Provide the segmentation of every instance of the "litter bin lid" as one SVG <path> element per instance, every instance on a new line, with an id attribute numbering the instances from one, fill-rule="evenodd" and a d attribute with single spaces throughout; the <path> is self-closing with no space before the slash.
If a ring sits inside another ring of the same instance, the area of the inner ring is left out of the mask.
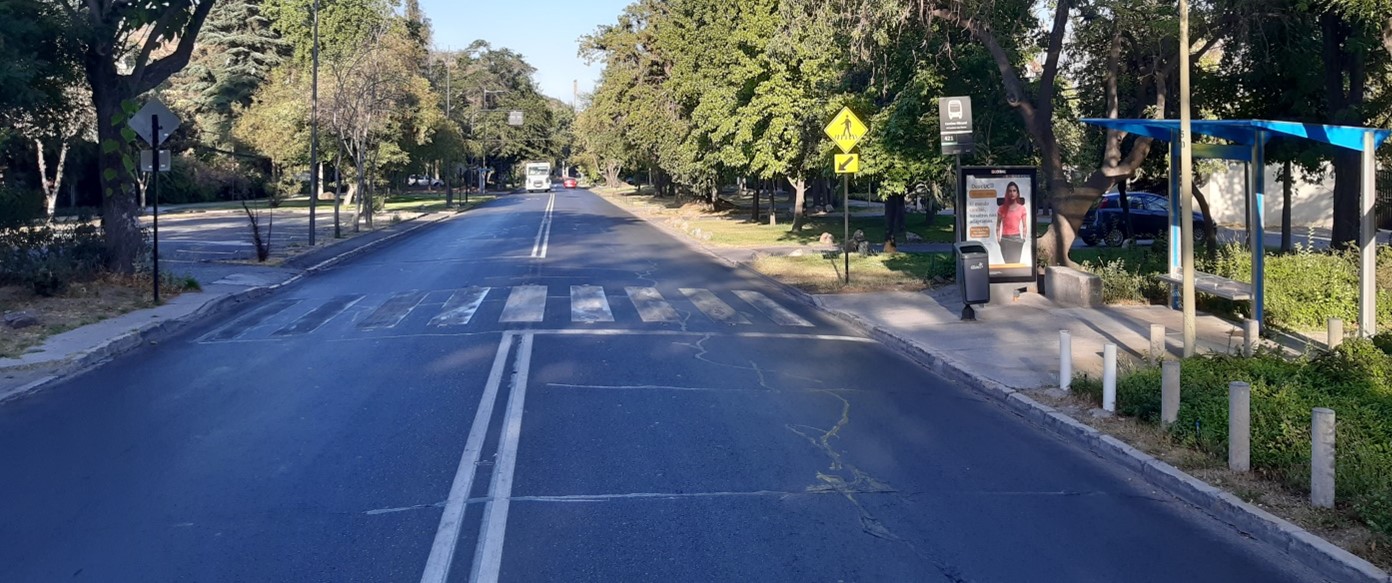
<path id="1" fill-rule="evenodd" d="M 958 253 L 963 255 L 976 254 L 988 254 L 988 251 L 984 245 L 975 241 L 963 241 L 954 243 L 954 247 Z"/>

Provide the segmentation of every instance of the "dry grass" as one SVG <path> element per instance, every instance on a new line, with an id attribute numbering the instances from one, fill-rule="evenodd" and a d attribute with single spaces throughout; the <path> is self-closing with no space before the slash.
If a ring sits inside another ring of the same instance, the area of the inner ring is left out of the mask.
<path id="1" fill-rule="evenodd" d="M 759 272 L 813 294 L 870 292 L 875 291 L 919 291 L 942 282 L 942 278 L 954 268 L 950 257 L 945 254 L 912 254 L 880 255 L 864 257 L 852 253 L 850 262 L 851 284 L 843 283 L 843 257 L 839 254 L 810 253 L 802 256 L 759 256 L 750 264 Z"/>
<path id="2" fill-rule="evenodd" d="M 1276 480 L 1267 478 L 1256 472 L 1242 473 L 1229 471 L 1225 461 L 1180 445 L 1160 427 L 1127 417 L 1093 418 L 1088 413 L 1095 405 L 1076 395 L 1060 397 L 1039 390 L 1030 396 L 1096 429 L 1166 462 L 1207 483 L 1225 490 L 1264 510 L 1289 521 L 1385 570 L 1392 570 L 1392 539 L 1373 531 L 1360 521 L 1348 508 L 1321 509 L 1310 506 L 1307 492 L 1295 492 Z"/>
<path id="3" fill-rule="evenodd" d="M 153 307 L 150 277 L 129 277 L 109 275 L 91 282 L 71 284 L 64 294 L 54 297 L 36 296 L 26 288 L 15 286 L 0 286 L 0 312 L 25 311 L 36 315 L 41 325 L 15 330 L 0 324 L 0 357 L 18 357 L 30 349 L 43 343 L 48 337 L 136 310 Z M 161 300 L 169 300 L 183 291 L 172 283 L 161 287 Z"/>

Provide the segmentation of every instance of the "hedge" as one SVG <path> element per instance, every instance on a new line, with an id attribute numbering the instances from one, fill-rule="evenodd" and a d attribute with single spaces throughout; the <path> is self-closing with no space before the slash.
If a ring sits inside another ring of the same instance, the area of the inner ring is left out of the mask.
<path id="1" fill-rule="evenodd" d="M 1336 487 L 1338 502 L 1351 508 L 1370 528 L 1392 536 L 1392 355 L 1392 334 L 1385 333 L 1372 340 L 1350 339 L 1335 350 L 1292 359 L 1271 352 L 1248 358 L 1226 355 L 1207 355 L 1184 360 L 1181 369 L 1182 399 L 1177 421 L 1168 431 L 1177 441 L 1222 460 L 1227 454 L 1228 383 L 1234 380 L 1251 383 L 1251 468 L 1297 491 L 1308 492 L 1309 480 L 1311 412 L 1314 407 L 1327 407 L 1336 411 Z M 1117 412 L 1154 424 L 1159 421 L 1161 368 L 1152 363 L 1123 374 L 1117 384 Z M 1101 400 L 1101 385 L 1098 379 L 1082 376 L 1072 384 L 1075 391 L 1098 404 Z"/>

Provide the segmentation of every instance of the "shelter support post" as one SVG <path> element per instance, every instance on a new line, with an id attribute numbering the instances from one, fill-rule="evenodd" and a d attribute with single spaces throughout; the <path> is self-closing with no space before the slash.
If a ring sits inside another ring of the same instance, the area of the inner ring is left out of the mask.
<path id="1" fill-rule="evenodd" d="M 1375 200 L 1375 153 L 1377 142 L 1374 131 L 1364 131 L 1363 136 L 1362 160 L 1360 179 L 1360 230 L 1359 235 L 1360 257 L 1359 282 L 1359 334 L 1366 338 L 1376 334 L 1376 236 L 1374 206 Z"/>
<path id="2" fill-rule="evenodd" d="M 1248 237 L 1251 248 L 1251 264 L 1252 316 L 1259 333 L 1264 324 L 1264 270 L 1265 234 L 1264 211 L 1265 175 L 1264 144 L 1266 140 L 1265 132 L 1257 131 L 1251 147 L 1251 155 L 1248 166 L 1249 170 Z"/>
<path id="3" fill-rule="evenodd" d="M 1179 154 L 1179 140 L 1172 134 L 1169 141 L 1170 147 L 1169 157 L 1170 167 L 1169 235 L 1168 240 L 1169 250 L 1168 275 L 1175 278 L 1180 276 L 1181 264 L 1180 243 L 1182 235 L 1179 213 L 1181 206 L 1179 191 L 1180 185 Z M 1180 309 L 1180 294 L 1177 286 L 1171 286 L 1171 308 Z"/>

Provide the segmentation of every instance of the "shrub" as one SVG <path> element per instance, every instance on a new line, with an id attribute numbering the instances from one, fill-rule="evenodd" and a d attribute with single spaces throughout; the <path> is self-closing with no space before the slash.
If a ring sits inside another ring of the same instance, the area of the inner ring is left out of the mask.
<path id="1" fill-rule="evenodd" d="M 64 225 L 44 224 L 27 227 L 18 227 L 0 230 L 0 285 L 22 285 L 30 287 L 37 295 L 50 296 L 62 293 L 69 283 L 93 279 L 101 273 L 106 260 L 105 245 L 100 228 L 88 221 Z"/>
<path id="2" fill-rule="evenodd" d="M 1392 536 L 1392 357 L 1368 340 L 1351 338 L 1334 351 L 1291 360 L 1274 353 L 1261 353 L 1251 358 L 1213 354 L 1184 360 L 1181 373 L 1182 401 L 1177 421 L 1170 429 L 1171 435 L 1180 442 L 1221 459 L 1227 455 L 1228 384 L 1233 380 L 1251 383 L 1252 468 L 1297 490 L 1305 491 L 1309 485 L 1311 409 L 1315 407 L 1330 407 L 1337 415 L 1336 488 L 1340 502 L 1347 503 L 1371 528 Z M 1157 422 L 1160 396 L 1160 367 L 1149 365 L 1122 374 L 1118 381 L 1117 412 L 1151 422 Z M 1100 403 L 1101 385 L 1095 379 L 1081 378 L 1074 381 L 1074 391 Z"/>
<path id="3" fill-rule="evenodd" d="M 1121 303 L 1163 303 L 1168 294 L 1168 287 L 1140 269 L 1139 263 L 1130 267 L 1125 260 L 1120 258 L 1110 259 L 1103 258 L 1096 262 L 1083 261 L 1080 265 L 1083 269 L 1101 277 L 1103 301 L 1108 304 Z"/>

